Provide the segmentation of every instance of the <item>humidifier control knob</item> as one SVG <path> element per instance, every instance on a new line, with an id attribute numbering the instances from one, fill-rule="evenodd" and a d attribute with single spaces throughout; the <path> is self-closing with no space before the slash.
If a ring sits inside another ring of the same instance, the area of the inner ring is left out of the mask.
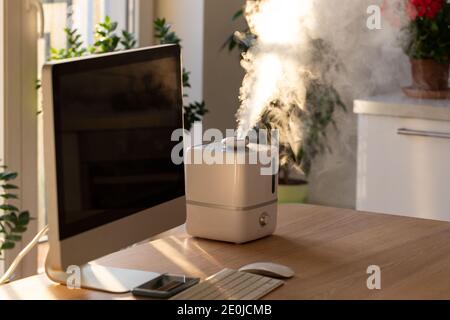
<path id="1" fill-rule="evenodd" d="M 259 222 L 262 228 L 263 227 L 268 226 L 270 217 L 267 213 L 263 213 L 260 217 Z"/>

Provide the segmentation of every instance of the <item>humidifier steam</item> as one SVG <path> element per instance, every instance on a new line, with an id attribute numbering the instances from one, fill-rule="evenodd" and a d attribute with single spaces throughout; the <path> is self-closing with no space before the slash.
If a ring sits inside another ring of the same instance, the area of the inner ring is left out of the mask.
<path id="1" fill-rule="evenodd" d="M 222 140 L 222 144 L 227 148 L 233 149 L 235 150 L 246 149 L 248 146 L 250 142 L 249 137 L 242 138 L 240 137 L 236 136 L 234 137 L 229 137 Z"/>

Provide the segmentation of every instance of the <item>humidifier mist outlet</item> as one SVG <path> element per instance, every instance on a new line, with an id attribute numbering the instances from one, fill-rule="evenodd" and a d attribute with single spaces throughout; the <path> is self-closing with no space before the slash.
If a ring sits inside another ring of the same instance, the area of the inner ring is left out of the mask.
<path id="1" fill-rule="evenodd" d="M 218 164 L 192 162 L 186 164 L 187 184 L 186 192 L 187 202 L 187 231 L 191 236 L 234 243 L 243 243 L 259 239 L 273 234 L 276 228 L 278 207 L 278 174 L 266 175 L 262 169 L 268 165 L 259 164 L 241 163 L 242 159 L 251 157 L 261 152 L 267 152 L 269 146 L 262 146 L 245 142 L 241 144 L 228 140 L 218 144 L 193 147 L 187 150 L 188 159 L 200 159 L 209 150 L 213 149 L 223 157 L 224 161 Z M 230 159 L 234 159 L 233 163 Z"/>
<path id="2" fill-rule="evenodd" d="M 227 148 L 230 148 L 235 150 L 244 149 L 248 147 L 250 143 L 250 141 L 248 137 L 247 137 L 243 139 L 235 137 L 229 137 L 222 140 L 222 145 Z"/>

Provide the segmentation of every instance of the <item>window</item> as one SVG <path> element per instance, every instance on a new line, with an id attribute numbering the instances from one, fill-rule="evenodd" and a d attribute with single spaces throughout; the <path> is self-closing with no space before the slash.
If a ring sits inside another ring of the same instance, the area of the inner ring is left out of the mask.
<path id="1" fill-rule="evenodd" d="M 0 0 L 0 117 L 0 145 L 2 150 L 0 150 L 1 164 L 7 165 L 10 171 L 19 172 L 19 177 L 14 181 L 20 188 L 19 199 L 14 202 L 16 206 L 24 210 L 28 210 L 36 216 L 37 210 L 37 97 L 35 87 L 37 64 L 36 51 L 38 16 L 36 12 L 37 2 L 29 0 Z M 36 260 L 34 255 L 28 255 L 15 273 L 18 278 L 36 273 Z M 26 245 L 34 236 L 37 230 L 36 221 L 31 221 L 28 227 L 28 232 L 23 235 L 22 245 Z M 4 263 L 8 266 L 21 249 L 20 243 L 15 249 L 5 253 L 5 259 Z"/>
<path id="2" fill-rule="evenodd" d="M 19 172 L 18 184 L 20 188 L 20 200 L 16 201 L 19 207 L 30 211 L 37 219 L 39 227 L 35 220 L 30 224 L 21 244 L 15 250 L 6 252 L 4 263 L 0 260 L 0 273 L 4 266 L 8 266 L 20 251 L 46 223 L 43 153 L 42 136 L 42 115 L 37 111 L 42 110 L 35 81 L 41 77 L 40 72 L 42 66 L 49 57 L 51 47 L 62 48 L 66 47 L 65 27 L 77 28 L 86 44 L 92 44 L 94 40 L 93 33 L 95 25 L 107 15 L 119 23 L 118 30 L 124 29 L 137 34 L 139 45 L 149 45 L 152 41 L 153 0 L 4 0 L 0 0 L 0 165 L 7 164 L 10 170 Z M 36 273 L 36 255 L 32 252 L 24 260 L 16 274 L 16 279 Z M 39 1 L 42 3 L 44 16 L 44 33 L 42 38 L 38 39 L 38 30 L 42 25 Z"/>
<path id="3" fill-rule="evenodd" d="M 103 20 L 105 16 L 110 16 L 112 20 L 118 22 L 118 30 L 125 30 L 135 33 L 135 21 L 134 16 L 136 4 L 136 0 L 44 0 L 43 4 L 45 20 L 45 30 L 44 39 L 40 41 L 39 60 L 41 64 L 50 57 L 50 48 L 64 48 L 66 45 L 66 37 L 64 32 L 64 28 L 77 29 L 82 36 L 82 39 L 85 44 L 91 45 L 95 42 L 93 32 L 95 25 Z"/>

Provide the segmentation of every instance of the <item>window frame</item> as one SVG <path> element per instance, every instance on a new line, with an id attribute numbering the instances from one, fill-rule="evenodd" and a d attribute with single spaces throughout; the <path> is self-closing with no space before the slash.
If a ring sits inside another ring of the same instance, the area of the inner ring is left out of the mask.
<path id="1" fill-rule="evenodd" d="M 139 47 L 145 47 L 149 46 L 154 45 L 155 42 L 153 28 L 153 23 L 155 16 L 156 12 L 155 7 L 155 0 L 134 0 L 134 8 L 135 12 L 134 17 L 135 17 L 134 24 L 134 31 L 137 37 Z"/>
<path id="2" fill-rule="evenodd" d="M 30 211 L 33 217 L 38 217 L 38 94 L 35 87 L 38 76 L 38 23 L 45 23 L 38 19 L 39 12 L 37 12 L 32 0 L 0 0 L 0 165 L 8 165 L 9 169 L 19 173 L 19 178 L 15 182 L 20 188 L 20 199 L 15 204 L 20 208 Z M 138 38 L 138 47 L 151 46 L 154 42 L 153 32 L 154 0 L 128 0 L 133 1 L 134 19 L 128 23 Z M 5 253 L 5 260 L 0 262 L 0 275 L 9 266 L 17 255 L 32 239 L 38 231 L 38 220 L 32 220 L 21 242 L 17 244 L 16 248 Z M 26 256 L 16 272 L 15 280 L 37 274 L 37 249 L 35 248 Z"/>
<path id="3" fill-rule="evenodd" d="M 37 89 L 36 91 L 37 69 L 38 13 L 31 0 L 1 0 L 0 23 L 0 80 L 1 91 L 0 102 L 0 127 L 2 131 L 0 135 L 0 156 L 2 165 L 8 165 L 9 170 L 19 172 L 19 177 L 15 182 L 20 188 L 19 192 L 20 200 L 14 203 L 19 208 L 30 211 L 32 217 L 37 217 Z M 21 250 L 30 242 L 37 232 L 37 221 L 33 220 L 29 224 L 28 229 L 21 242 L 17 244 L 15 250 L 7 251 L 4 256 L 3 269 L 7 268 Z M 37 250 L 35 249 L 26 256 L 16 272 L 15 279 L 17 279 L 36 274 L 37 266 Z"/>

